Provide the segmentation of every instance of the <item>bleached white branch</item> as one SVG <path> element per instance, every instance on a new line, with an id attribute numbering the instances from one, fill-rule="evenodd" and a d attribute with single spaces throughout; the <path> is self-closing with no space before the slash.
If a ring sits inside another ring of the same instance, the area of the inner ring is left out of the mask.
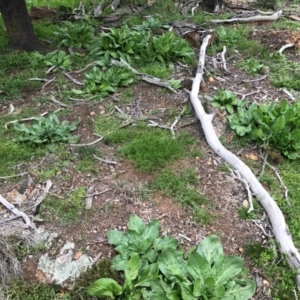
<path id="1" fill-rule="evenodd" d="M 206 48 L 211 35 L 209 35 L 204 38 L 200 51 L 197 73 L 193 82 L 192 89 L 190 93 L 190 99 L 193 105 L 195 112 L 201 123 L 207 142 L 217 155 L 218 155 L 222 158 L 236 170 L 240 173 L 242 178 L 249 184 L 252 192 L 256 197 L 266 212 L 270 220 L 275 238 L 279 245 L 281 251 L 286 257 L 289 265 L 296 270 L 297 274 L 296 280 L 298 288 L 300 288 L 300 255 L 298 250 L 293 243 L 292 237 L 282 212 L 274 200 L 265 189 L 253 173 L 250 168 L 235 155 L 224 147 L 219 140 L 212 124 L 213 115 L 206 113 L 198 97 L 199 90 L 204 71 L 205 57 Z"/>

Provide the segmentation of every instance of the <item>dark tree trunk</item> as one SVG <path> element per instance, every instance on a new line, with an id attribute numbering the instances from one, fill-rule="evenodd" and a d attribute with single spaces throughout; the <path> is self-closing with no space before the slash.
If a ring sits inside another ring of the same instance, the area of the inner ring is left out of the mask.
<path id="1" fill-rule="evenodd" d="M 27 8 L 24 0 L 0 0 L 0 9 L 7 33 L 9 39 L 9 43 L 12 48 L 16 49 L 20 49 L 30 51 L 34 50 L 43 51 L 44 49 L 40 44 L 35 34 L 30 20 L 28 14 Z"/>

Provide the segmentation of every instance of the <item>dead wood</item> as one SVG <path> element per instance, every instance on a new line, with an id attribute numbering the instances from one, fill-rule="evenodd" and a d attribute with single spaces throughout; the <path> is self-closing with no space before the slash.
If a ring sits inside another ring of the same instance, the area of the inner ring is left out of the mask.
<path id="1" fill-rule="evenodd" d="M 35 225 L 34 223 L 30 221 L 29 217 L 23 212 L 17 209 L 14 205 L 9 202 L 3 197 L 0 194 L 0 203 L 17 216 L 20 217 L 22 217 L 28 227 L 29 228 L 36 229 Z"/>
<path id="2" fill-rule="evenodd" d="M 207 142 L 214 151 L 217 154 L 241 174 L 241 176 L 249 185 L 253 194 L 254 194 L 266 212 L 270 220 L 275 238 L 283 255 L 287 257 L 287 261 L 291 268 L 296 269 L 297 273 L 296 279 L 297 287 L 300 288 L 300 255 L 293 242 L 291 234 L 287 225 L 283 214 L 274 200 L 261 184 L 248 166 L 235 155 L 224 147 L 219 140 L 213 127 L 212 122 L 214 115 L 206 113 L 198 97 L 198 93 L 201 81 L 204 73 L 205 55 L 206 48 L 211 37 L 209 34 L 204 40 L 200 49 L 199 60 L 197 71 L 190 94 L 190 99 L 197 115 L 201 123 Z"/>
<path id="3" fill-rule="evenodd" d="M 280 18 L 283 12 L 281 10 L 271 15 L 259 15 L 251 17 L 240 18 L 236 18 L 221 20 L 212 20 L 209 22 L 215 23 L 213 24 L 228 23 L 243 23 L 254 22 L 271 21 L 275 21 Z"/>

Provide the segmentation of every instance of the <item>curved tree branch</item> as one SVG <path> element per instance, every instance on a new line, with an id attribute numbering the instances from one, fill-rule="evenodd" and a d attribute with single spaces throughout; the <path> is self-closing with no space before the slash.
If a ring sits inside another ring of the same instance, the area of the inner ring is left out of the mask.
<path id="1" fill-rule="evenodd" d="M 252 191 L 266 212 L 272 225 L 272 228 L 275 238 L 279 245 L 282 253 L 287 257 L 288 264 L 297 271 L 297 276 L 296 280 L 298 288 L 300 288 L 300 255 L 297 248 L 295 247 L 288 227 L 282 212 L 274 200 L 264 188 L 253 173 L 250 168 L 231 152 L 224 147 L 219 140 L 212 125 L 213 115 L 211 114 L 206 114 L 202 105 L 198 97 L 198 93 L 204 70 L 206 48 L 211 35 L 207 35 L 204 39 L 200 50 L 200 54 L 197 72 L 193 82 L 192 89 L 190 93 L 190 99 L 197 115 L 200 121 L 207 141 L 211 148 L 222 158 L 235 169 L 238 170 L 242 177 L 249 185 Z"/>

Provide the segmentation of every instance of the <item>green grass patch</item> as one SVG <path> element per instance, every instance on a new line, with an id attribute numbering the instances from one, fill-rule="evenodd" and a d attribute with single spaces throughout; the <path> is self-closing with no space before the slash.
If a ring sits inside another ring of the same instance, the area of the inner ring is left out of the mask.
<path id="1" fill-rule="evenodd" d="M 16 118 L 16 116 L 8 116 L 6 117 L 2 117 L 0 121 L 0 134 L 2 137 L 0 140 L 0 176 L 8 176 L 20 173 L 18 166 L 23 165 L 32 161 L 46 154 L 49 151 L 45 148 L 41 147 L 30 144 L 14 142 L 13 137 L 17 135 L 13 130 L 13 126 L 9 124 L 8 130 L 5 130 L 4 125 L 7 122 Z M 29 117 L 27 116 L 31 115 L 36 112 L 32 109 L 25 109 L 22 113 L 18 115 L 18 118 Z M 24 170 L 24 167 L 20 168 Z"/>
<path id="2" fill-rule="evenodd" d="M 273 58 L 272 60 L 272 64 L 270 66 L 270 83 L 276 87 L 284 87 L 288 89 L 293 89 L 299 91 L 300 89 L 300 69 L 299 65 L 296 61 L 294 62 L 289 60 L 285 57 L 284 56 L 280 56 L 276 54 Z"/>
<path id="3" fill-rule="evenodd" d="M 272 285 L 272 300 L 284 300 L 293 299 L 295 296 L 293 292 L 295 289 L 295 278 L 296 272 L 291 271 L 284 257 L 277 257 L 277 255 L 280 251 L 276 247 L 275 243 L 271 239 L 271 246 L 262 246 L 261 243 L 254 243 L 248 244 L 245 248 L 245 253 L 246 257 L 250 258 L 253 265 L 261 268 L 263 265 L 263 275 L 267 278 L 269 282 L 276 282 L 276 284 Z"/>
<path id="4" fill-rule="evenodd" d="M 100 168 L 95 168 L 95 165 L 97 161 L 93 156 L 94 154 L 98 157 L 103 157 L 103 155 L 100 151 L 93 147 L 88 146 L 90 147 L 80 147 L 74 150 L 78 154 L 78 158 L 76 166 L 77 171 L 82 172 L 87 172 L 96 173 L 96 174 L 100 172 Z"/>
<path id="5" fill-rule="evenodd" d="M 174 139 L 170 133 L 164 131 L 152 129 L 144 130 L 139 135 L 135 136 L 131 142 L 122 146 L 118 149 L 118 153 L 128 158 L 134 165 L 138 169 L 147 172 L 157 171 L 164 167 L 174 160 L 184 156 L 188 146 L 193 142 L 190 136 L 186 134 L 183 134 Z"/>
<path id="6" fill-rule="evenodd" d="M 202 224 L 210 222 L 213 216 L 206 210 L 201 207 L 203 206 L 207 207 L 208 203 L 208 199 L 196 189 L 196 185 L 197 185 L 199 181 L 194 170 L 186 169 L 177 175 L 171 169 L 167 169 L 155 177 L 155 178 L 151 184 L 151 187 L 156 190 L 162 191 L 164 196 L 173 198 L 181 203 L 185 207 L 191 208 L 193 212 L 196 219 Z"/>
<path id="7" fill-rule="evenodd" d="M 276 21 L 277 22 L 271 22 L 273 23 L 269 26 L 273 29 L 278 30 L 282 29 L 283 30 L 287 30 L 287 29 L 291 30 L 295 30 L 295 31 L 299 30 L 299 22 L 291 20 L 285 18 L 281 18 Z"/>
<path id="8" fill-rule="evenodd" d="M 53 216 L 57 217 L 58 221 L 61 226 L 66 225 L 73 223 L 79 224 L 83 221 L 82 214 L 84 210 L 86 191 L 85 187 L 81 187 L 74 191 L 68 196 L 64 199 L 59 199 L 53 196 L 49 196 L 45 199 L 41 205 L 39 213 L 40 217 L 45 219 L 49 221 L 53 221 Z"/>

